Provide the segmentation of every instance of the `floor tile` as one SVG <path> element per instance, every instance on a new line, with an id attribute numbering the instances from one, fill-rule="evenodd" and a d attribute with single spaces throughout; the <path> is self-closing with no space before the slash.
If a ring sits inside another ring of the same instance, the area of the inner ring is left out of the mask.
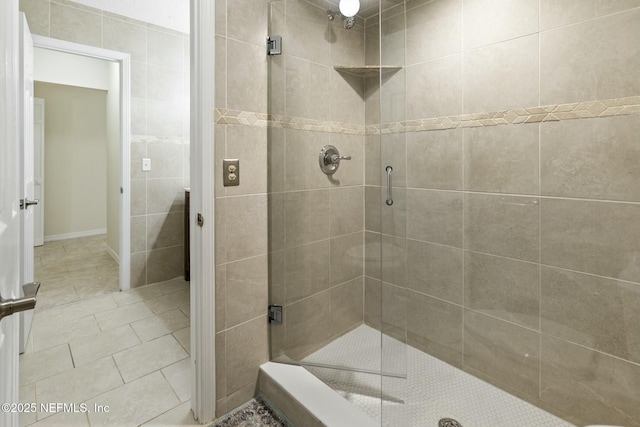
<path id="1" fill-rule="evenodd" d="M 43 403 L 55 402 L 74 403 L 78 404 L 122 385 L 123 381 L 112 357 L 109 356 L 102 359 L 94 361 L 80 367 L 65 371 L 36 383 L 36 398 L 38 404 Z"/>
<path id="2" fill-rule="evenodd" d="M 131 325 L 138 336 L 143 342 L 174 332 L 189 326 L 190 324 L 189 320 L 180 309 L 177 309 L 166 312 L 132 323 Z"/>
<path id="3" fill-rule="evenodd" d="M 175 332 L 173 335 L 180 343 L 189 354 L 191 354 L 190 341 L 190 329 L 189 327 Z"/>
<path id="4" fill-rule="evenodd" d="M 140 425 L 177 406 L 180 402 L 171 388 L 160 372 L 155 372 L 95 398 L 87 402 L 90 408 L 96 404 L 109 406 L 109 413 L 90 413 L 89 418 L 92 427 L 109 426 L 116 426 L 123 427 Z"/>
<path id="5" fill-rule="evenodd" d="M 38 302 L 36 306 L 36 311 L 44 310 L 53 307 L 57 307 L 79 301 L 79 297 L 72 286 L 47 290 L 43 282 L 43 289 L 38 292 Z M 37 281 L 44 282 L 42 279 L 35 278 Z"/>
<path id="6" fill-rule="evenodd" d="M 79 338 L 90 336 L 100 332 L 96 319 L 92 316 L 67 322 L 54 323 L 33 328 L 30 335 L 33 339 L 34 351 L 39 351 L 69 342 Z"/>
<path id="7" fill-rule="evenodd" d="M 185 290 L 182 290 L 147 300 L 146 303 L 154 313 L 158 314 L 178 308 L 179 309 L 189 305 L 189 289 Z"/>
<path id="8" fill-rule="evenodd" d="M 139 378 L 152 372 L 170 365 L 188 357 L 188 354 L 171 334 L 166 336 L 150 341 L 121 352 L 114 354 L 114 359 L 123 378 L 127 383 Z"/>
<path id="9" fill-rule="evenodd" d="M 189 401 L 191 398 L 191 358 L 187 358 L 181 361 L 162 369 L 163 374 L 175 392 L 179 399 L 183 402 Z"/>
<path id="10" fill-rule="evenodd" d="M 43 419 L 32 425 L 29 427 L 89 427 L 90 425 L 86 413 L 60 412 Z"/>
<path id="11" fill-rule="evenodd" d="M 134 288 L 126 291 L 117 292 L 112 294 L 112 297 L 118 306 L 123 306 L 144 301 L 144 299 L 140 292 L 138 288 Z"/>
<path id="12" fill-rule="evenodd" d="M 109 413 L 87 415 L 82 413 L 54 413 L 20 414 L 20 426 L 88 426 L 91 419 L 93 427 L 102 425 L 133 426 L 147 422 L 151 425 L 198 425 L 190 412 L 189 305 L 189 283 L 180 278 L 119 292 L 119 266 L 106 252 L 105 236 L 90 237 L 51 242 L 35 249 L 36 276 L 42 285 L 32 327 L 28 352 L 20 357 L 21 369 L 21 400 L 25 403 L 47 402 L 76 403 L 89 400 L 90 411 L 94 403 L 111 406 Z"/>
<path id="13" fill-rule="evenodd" d="M 201 426 L 201 424 L 194 419 L 190 400 L 184 403 L 142 425 L 145 426 Z"/>
<path id="14" fill-rule="evenodd" d="M 68 345 L 64 344 L 53 348 L 29 354 L 25 354 L 21 355 L 19 360 L 20 370 L 20 385 L 26 385 L 51 376 L 73 367 L 72 360 Z"/>
<path id="15" fill-rule="evenodd" d="M 125 325 L 120 327 L 106 331 L 87 337 L 74 340 L 69 344 L 75 365 L 78 366 L 124 350 L 139 344 L 140 342 L 135 333 L 129 325 Z"/>
<path id="16" fill-rule="evenodd" d="M 20 387 L 19 395 L 20 403 L 25 404 L 31 404 L 36 403 L 35 394 L 35 383 L 31 383 Z M 19 416 L 19 423 L 20 427 L 22 427 L 33 423 L 37 421 L 36 415 L 36 411 L 32 412 L 21 412 Z"/>
<path id="17" fill-rule="evenodd" d="M 137 303 L 115 308 L 115 309 L 96 314 L 95 316 L 101 329 L 106 330 L 110 329 L 146 318 L 153 316 L 154 314 L 144 302 Z"/>
<path id="18" fill-rule="evenodd" d="M 60 308 L 60 313 L 65 322 L 82 318 L 98 313 L 116 308 L 118 307 L 112 297 L 107 295 L 103 297 L 90 299 L 65 306 Z"/>

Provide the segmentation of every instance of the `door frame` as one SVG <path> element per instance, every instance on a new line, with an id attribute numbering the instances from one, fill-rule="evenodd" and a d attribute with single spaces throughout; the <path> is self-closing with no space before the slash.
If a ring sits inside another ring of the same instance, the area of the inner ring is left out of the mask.
<path id="1" fill-rule="evenodd" d="M 214 187 L 216 167 L 214 150 L 215 48 L 215 2 L 208 0 L 191 0 L 190 5 L 190 51 L 191 65 L 190 74 L 191 88 L 190 101 L 191 105 L 190 158 L 190 209 L 191 293 L 191 344 L 192 398 L 191 403 L 194 416 L 199 422 L 204 423 L 215 418 L 216 408 L 216 351 L 215 338 L 216 334 L 215 313 L 215 204 Z M 197 225 L 196 219 L 200 213 L 204 220 L 201 227 Z"/>
<path id="2" fill-rule="evenodd" d="M 3 266 L 0 276 L 0 290 L 3 298 L 20 298 L 20 268 L 21 246 L 19 208 L 20 191 L 19 114 L 20 78 L 19 63 L 19 21 L 18 0 L 0 1 L 0 54 L 4 61 L 0 74 L 0 150 L 0 217 L 0 262 Z M 9 316 L 0 321 L 0 395 L 1 403 L 19 403 L 19 316 Z M 0 411 L 0 426 L 18 426 L 18 414 L 10 411 Z"/>
<path id="3" fill-rule="evenodd" d="M 42 126 L 39 147 L 40 156 L 41 158 L 39 170 L 39 175 L 43 181 L 39 184 L 41 188 L 41 195 L 37 197 L 36 196 L 34 191 L 34 195 L 39 201 L 38 205 L 34 206 L 34 223 L 36 218 L 36 213 L 39 212 L 38 219 L 39 224 L 34 224 L 34 226 L 34 230 L 37 226 L 42 233 L 42 240 L 39 239 L 40 235 L 34 235 L 34 240 L 35 246 L 42 246 L 44 243 L 44 217 L 45 185 L 43 180 L 44 174 L 44 158 L 45 154 L 44 145 L 44 126 Z M 43 98 L 34 98 L 34 124 L 35 122 L 35 112 L 37 103 L 42 105 L 41 112 L 43 120 L 43 124 L 46 120 L 45 113 L 45 103 Z M 35 129 L 34 132 L 34 159 L 36 150 L 35 137 Z M 36 171 L 34 167 L 34 176 Z M 34 180 L 34 188 L 35 186 L 35 178 Z"/>
<path id="4" fill-rule="evenodd" d="M 130 201 L 131 142 L 130 79 L 131 60 L 129 54 L 52 38 L 33 34 L 33 42 L 35 47 L 84 56 L 119 63 L 120 75 L 120 153 L 120 194 L 121 192 L 119 211 L 119 276 L 120 290 L 130 290 L 130 260 L 131 256 L 130 245 Z"/>

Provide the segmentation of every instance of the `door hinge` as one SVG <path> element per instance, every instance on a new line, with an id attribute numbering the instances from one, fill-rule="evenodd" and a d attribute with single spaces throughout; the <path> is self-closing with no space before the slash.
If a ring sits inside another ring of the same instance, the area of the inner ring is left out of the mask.
<path id="1" fill-rule="evenodd" d="M 268 314 L 269 318 L 269 322 L 275 324 L 282 324 L 283 307 L 279 305 L 270 305 Z"/>
<path id="2" fill-rule="evenodd" d="M 197 224 L 199 227 L 203 227 L 204 222 L 204 218 L 202 214 L 200 213 L 198 213 L 197 216 L 197 221 L 196 219 Z"/>
<path id="3" fill-rule="evenodd" d="M 281 55 L 282 51 L 282 37 L 278 35 L 274 35 L 276 36 L 271 36 L 267 37 L 267 54 L 270 55 Z"/>

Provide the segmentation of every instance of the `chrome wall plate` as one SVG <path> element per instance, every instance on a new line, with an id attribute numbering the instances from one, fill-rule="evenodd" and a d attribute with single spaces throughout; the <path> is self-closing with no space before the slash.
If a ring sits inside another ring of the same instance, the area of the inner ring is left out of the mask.
<path id="1" fill-rule="evenodd" d="M 341 156 L 338 150 L 335 146 L 331 145 L 325 145 L 321 150 L 319 156 L 319 164 L 321 171 L 327 175 L 332 175 L 338 170 L 341 160 L 351 160 L 351 156 Z"/>

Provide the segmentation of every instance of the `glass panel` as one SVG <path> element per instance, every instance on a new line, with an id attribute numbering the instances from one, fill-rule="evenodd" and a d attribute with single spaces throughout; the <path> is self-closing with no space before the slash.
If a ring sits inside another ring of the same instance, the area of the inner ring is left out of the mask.
<path id="1" fill-rule="evenodd" d="M 270 2 L 269 34 L 282 36 L 282 55 L 269 56 L 269 206 L 270 228 L 270 304 L 283 306 L 282 324 L 271 323 L 271 357 L 273 361 L 304 365 L 321 379 L 341 391 L 345 385 L 342 370 L 356 371 L 360 374 L 350 377 L 362 382 L 360 393 L 376 402 L 375 408 L 379 415 L 380 373 L 382 369 L 380 328 L 367 326 L 370 315 L 366 309 L 365 270 L 372 268 L 368 258 L 365 266 L 366 215 L 365 160 L 365 128 L 366 106 L 379 105 L 378 92 L 371 96 L 366 93 L 367 81 L 378 79 L 378 66 L 371 70 L 365 67 L 365 20 L 358 16 L 354 23 L 341 16 L 335 3 L 298 0 Z M 376 265 L 380 271 L 380 245 L 376 245 Z M 373 311 L 381 312 L 379 298 Z M 375 187 L 378 192 L 381 188 L 378 182 Z"/>
<path id="2" fill-rule="evenodd" d="M 384 2 L 386 6 L 379 15 L 375 26 L 379 35 L 379 60 L 380 70 L 377 81 L 379 92 L 378 120 L 376 124 L 379 129 L 380 157 L 378 167 L 381 177 L 378 192 L 380 200 L 378 204 L 380 223 L 375 239 L 380 249 L 380 274 L 379 281 L 381 301 L 380 309 L 382 338 L 381 345 L 382 376 L 381 381 L 381 423 L 387 425 L 409 425 L 404 422 L 407 363 L 407 329 L 409 300 L 407 266 L 406 196 L 407 190 L 407 156 L 406 133 L 399 131 L 397 124 L 404 123 L 407 117 L 406 104 L 405 42 L 405 7 L 403 1 L 398 4 Z"/>

